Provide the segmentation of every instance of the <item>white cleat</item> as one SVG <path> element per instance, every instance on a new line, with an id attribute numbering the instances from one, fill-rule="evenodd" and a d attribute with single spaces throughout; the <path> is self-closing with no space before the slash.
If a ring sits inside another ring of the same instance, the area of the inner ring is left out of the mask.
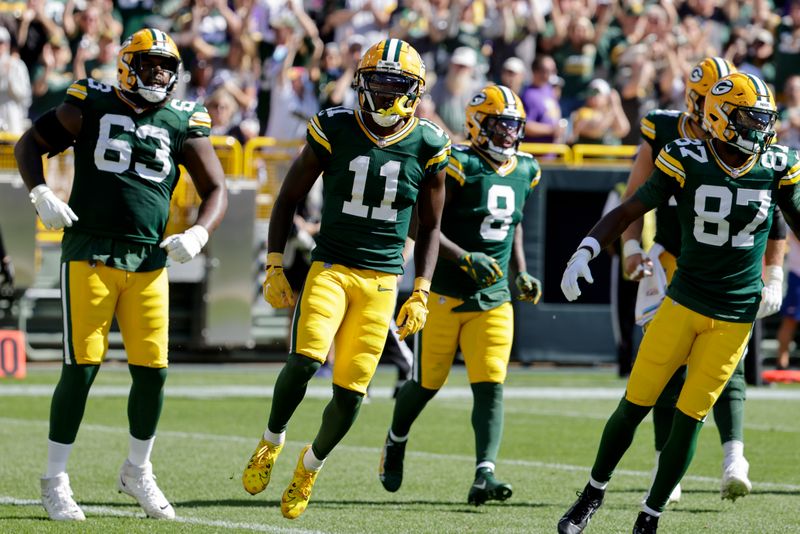
<path id="1" fill-rule="evenodd" d="M 42 503 L 51 520 L 62 521 L 83 521 L 86 519 L 84 513 L 73 498 L 68 475 L 65 473 L 49 478 L 41 478 L 41 489 Z"/>
<path id="2" fill-rule="evenodd" d="M 752 485 L 748 477 L 749 469 L 749 463 L 744 457 L 740 457 L 725 466 L 723 463 L 723 470 L 721 486 L 721 498 L 735 501 L 737 498 L 747 496 L 751 491 Z"/>
<path id="3" fill-rule="evenodd" d="M 152 472 L 152 464 L 148 464 L 142 467 L 135 466 L 126 459 L 120 471 L 118 482 L 119 491 L 134 497 L 148 516 L 155 519 L 175 519 L 175 511 L 155 482 L 155 477 Z"/>

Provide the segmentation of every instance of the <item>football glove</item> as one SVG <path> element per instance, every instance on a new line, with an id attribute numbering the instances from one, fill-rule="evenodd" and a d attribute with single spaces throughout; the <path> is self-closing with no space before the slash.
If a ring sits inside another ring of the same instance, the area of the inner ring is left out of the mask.
<path id="1" fill-rule="evenodd" d="M 283 258 L 283 253 L 268 253 L 267 257 L 266 276 L 263 286 L 263 293 L 265 301 L 273 307 L 277 309 L 284 308 L 294 305 L 295 301 L 294 294 L 290 285 L 284 273 L 282 264 Z"/>
<path id="2" fill-rule="evenodd" d="M 398 314 L 396 321 L 399 328 L 397 331 L 400 340 L 404 340 L 407 336 L 415 334 L 423 328 L 425 324 L 428 312 L 427 303 L 430 287 L 430 281 L 420 277 L 415 278 L 414 289 L 411 295 L 401 308 Z"/>
<path id="3" fill-rule="evenodd" d="M 561 287 L 563 293 L 568 301 L 575 301 L 581 294 L 578 282 L 578 278 L 583 277 L 589 284 L 593 283 L 593 279 L 588 264 L 592 256 L 591 252 L 585 248 L 579 248 L 571 257 L 562 276 Z"/>
<path id="4" fill-rule="evenodd" d="M 782 266 L 766 266 L 764 270 L 766 277 L 766 282 L 762 290 L 762 297 L 756 317 L 758 319 L 777 313 L 781 307 L 783 295 L 783 279 L 784 275 Z"/>
<path id="5" fill-rule="evenodd" d="M 208 241 L 209 235 L 206 229 L 200 225 L 194 225 L 183 233 L 170 235 L 160 243 L 159 247 L 165 249 L 170 259 L 179 263 L 185 263 L 196 257 Z"/>
<path id="6" fill-rule="evenodd" d="M 490 256 L 479 252 L 473 253 L 466 253 L 458 258 L 458 265 L 463 270 L 482 288 L 490 286 L 503 276 L 503 272 L 496 260 Z"/>
<path id="7" fill-rule="evenodd" d="M 29 195 L 31 201 L 35 206 L 37 212 L 45 227 L 51 230 L 58 230 L 62 229 L 66 226 L 71 227 L 73 223 L 78 220 L 77 216 L 68 204 L 59 199 L 51 189 L 46 184 L 40 184 L 32 189 Z"/>
<path id="8" fill-rule="evenodd" d="M 535 306 L 539 301 L 542 293 L 540 281 L 526 272 L 521 272 L 517 274 L 515 281 L 516 286 L 520 293 L 518 300 L 532 302 Z"/>

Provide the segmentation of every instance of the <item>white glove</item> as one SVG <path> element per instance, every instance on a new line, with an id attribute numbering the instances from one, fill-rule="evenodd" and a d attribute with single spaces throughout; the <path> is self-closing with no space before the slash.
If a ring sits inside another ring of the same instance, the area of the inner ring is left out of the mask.
<path id="1" fill-rule="evenodd" d="M 29 196 L 40 218 L 47 229 L 56 230 L 60 230 L 66 226 L 71 227 L 74 221 L 79 219 L 68 204 L 60 200 L 48 186 L 44 184 L 40 184 L 32 189 Z"/>
<path id="2" fill-rule="evenodd" d="M 170 259 L 180 263 L 185 263 L 196 257 L 208 241 L 209 235 L 206 229 L 200 225 L 195 225 L 182 233 L 169 236 L 161 242 L 159 246 L 165 249 Z"/>
<path id="3" fill-rule="evenodd" d="M 764 272 L 766 276 L 766 283 L 762 290 L 762 297 L 756 317 L 758 319 L 777 313 L 781 307 L 783 295 L 783 279 L 784 275 L 782 266 L 765 266 Z"/>
<path id="4" fill-rule="evenodd" d="M 591 252 L 585 248 L 579 248 L 571 257 L 562 276 L 561 287 L 563 293 L 568 301 L 574 301 L 582 294 L 578 284 L 578 280 L 581 276 L 589 283 L 593 283 L 593 279 L 588 264 L 592 257 Z"/>

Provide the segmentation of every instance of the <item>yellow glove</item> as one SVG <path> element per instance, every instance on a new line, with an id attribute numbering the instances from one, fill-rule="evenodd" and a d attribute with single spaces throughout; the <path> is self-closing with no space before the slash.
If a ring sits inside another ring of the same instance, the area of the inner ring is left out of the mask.
<path id="1" fill-rule="evenodd" d="M 293 292 L 284 273 L 282 264 L 283 258 L 283 253 L 268 253 L 267 257 L 266 276 L 263 286 L 263 293 L 265 301 L 273 307 L 277 309 L 284 308 L 294 305 L 295 300 Z"/>
<path id="2" fill-rule="evenodd" d="M 411 295 L 401 308 L 396 321 L 399 328 L 398 333 L 400 340 L 404 339 L 409 335 L 413 335 L 419 331 L 424 327 L 428 313 L 427 306 L 427 302 L 430 289 L 430 281 L 420 277 L 415 278 L 414 289 Z"/>

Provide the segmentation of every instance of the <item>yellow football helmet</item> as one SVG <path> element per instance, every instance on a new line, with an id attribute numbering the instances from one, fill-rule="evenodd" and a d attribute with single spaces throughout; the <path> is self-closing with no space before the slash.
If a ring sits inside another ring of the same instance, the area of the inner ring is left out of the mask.
<path id="1" fill-rule="evenodd" d="M 524 129 L 526 118 L 526 114 L 520 97 L 506 86 L 498 85 L 490 85 L 485 87 L 471 99 L 466 108 L 466 118 L 467 136 L 473 146 L 482 151 L 495 160 L 502 162 L 507 160 L 515 154 L 524 135 Z M 500 140 L 500 145 L 496 144 L 494 140 Z"/>
<path id="2" fill-rule="evenodd" d="M 175 43 L 170 36 L 161 30 L 150 28 L 145 28 L 136 32 L 126 39 L 121 48 L 118 59 L 118 78 L 119 88 L 127 92 L 139 95 L 146 101 L 150 103 L 156 103 L 164 101 L 174 90 L 178 79 L 178 73 L 181 62 L 180 53 Z M 160 66 L 171 74 L 167 85 L 153 84 L 153 73 L 149 72 L 149 86 L 144 83 L 141 76 L 150 67 L 142 65 L 142 57 L 148 55 L 165 57 L 175 61 L 167 61 Z"/>
<path id="3" fill-rule="evenodd" d="M 713 85 L 722 78 L 737 71 L 734 65 L 728 61 L 720 57 L 706 57 L 692 68 L 686 83 L 685 99 L 688 113 L 692 115 L 698 124 L 703 125 L 703 100 Z"/>
<path id="4" fill-rule="evenodd" d="M 771 143 L 775 135 L 774 127 L 777 116 L 776 106 L 772 93 L 763 80 L 753 75 L 738 72 L 723 78 L 714 85 L 706 96 L 704 112 L 705 127 L 715 138 L 732 145 L 747 154 L 760 154 Z"/>
<path id="5" fill-rule="evenodd" d="M 418 52 L 406 42 L 398 39 L 387 39 L 372 45 L 363 55 L 357 68 L 353 85 L 357 92 L 360 108 L 365 112 L 370 113 L 373 119 L 381 126 L 388 127 L 394 125 L 398 120 L 412 116 L 418 104 L 425 85 L 425 66 Z"/>

